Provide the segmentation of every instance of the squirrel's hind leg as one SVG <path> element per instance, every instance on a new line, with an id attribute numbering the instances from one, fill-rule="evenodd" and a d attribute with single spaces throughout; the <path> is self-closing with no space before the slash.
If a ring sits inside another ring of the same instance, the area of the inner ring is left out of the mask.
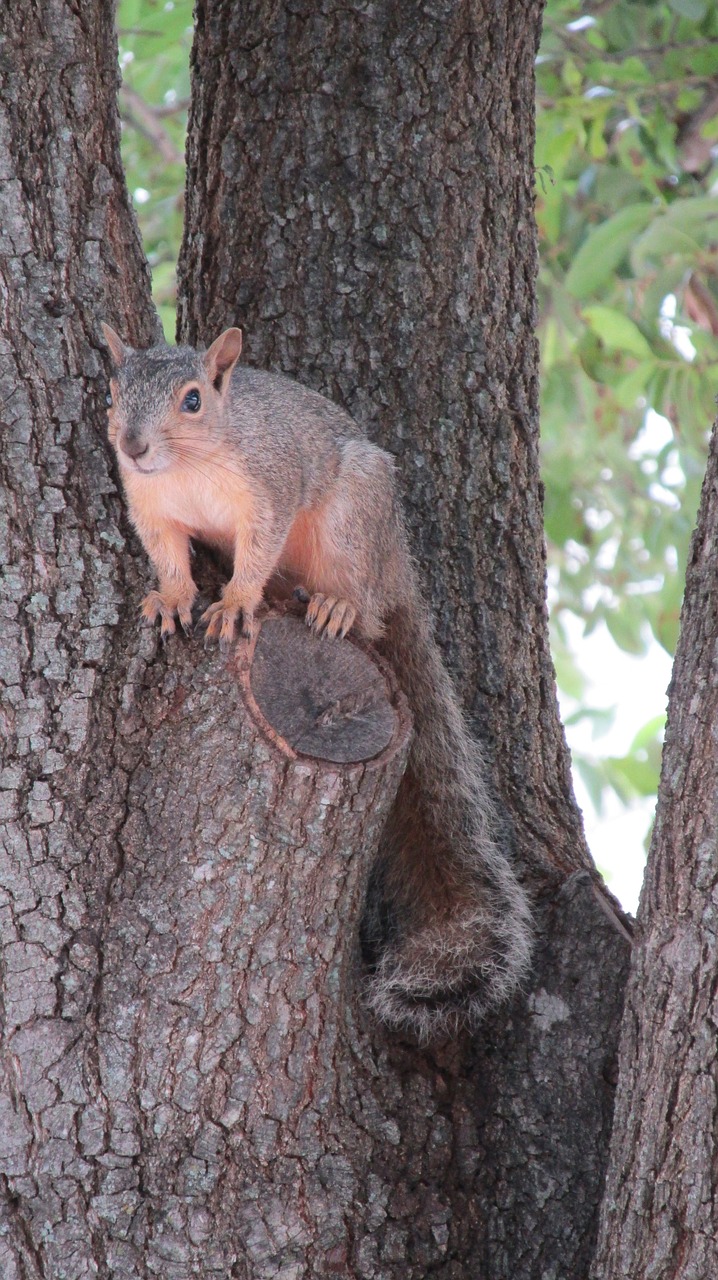
<path id="1" fill-rule="evenodd" d="M 387 456 L 366 441 L 351 441 L 345 447 L 339 472 L 324 502 L 312 511 L 305 580 L 310 594 L 305 621 L 316 633 L 343 637 L 352 627 L 365 640 L 376 640 L 383 634 L 385 620 L 401 591 L 400 580 L 403 555 L 391 463 Z"/>

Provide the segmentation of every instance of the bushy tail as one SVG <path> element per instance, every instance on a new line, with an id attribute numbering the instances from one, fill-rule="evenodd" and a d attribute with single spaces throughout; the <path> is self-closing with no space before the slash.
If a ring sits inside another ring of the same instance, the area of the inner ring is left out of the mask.
<path id="1" fill-rule="evenodd" d="M 487 771 L 478 746 L 469 735 L 451 682 L 434 639 L 428 611 L 418 599 L 396 609 L 388 619 L 385 633 L 377 646 L 391 663 L 412 710 L 415 734 L 407 768 L 385 833 L 379 859 L 372 878 L 362 933 L 363 947 L 372 969 L 368 992 L 369 1005 L 382 1020 L 396 1027 L 413 1030 L 423 1039 L 476 1024 L 484 1014 L 512 993 L 527 969 L 531 946 L 530 912 L 527 899 L 497 841 L 499 825 L 486 783 Z"/>

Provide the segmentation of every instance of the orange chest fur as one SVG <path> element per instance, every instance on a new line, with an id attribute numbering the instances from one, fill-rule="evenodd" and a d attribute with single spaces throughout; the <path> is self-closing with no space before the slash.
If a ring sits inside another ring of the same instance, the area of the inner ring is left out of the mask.
<path id="1" fill-rule="evenodd" d="M 161 535 L 163 527 L 179 528 L 190 536 L 225 550 L 231 550 L 241 529 L 247 527 L 255 512 L 255 500 L 246 478 L 234 468 L 231 472 L 208 464 L 201 470 L 184 471 L 172 468 L 156 475 L 130 474 L 123 477 L 131 516 L 141 537 L 146 530 Z"/>

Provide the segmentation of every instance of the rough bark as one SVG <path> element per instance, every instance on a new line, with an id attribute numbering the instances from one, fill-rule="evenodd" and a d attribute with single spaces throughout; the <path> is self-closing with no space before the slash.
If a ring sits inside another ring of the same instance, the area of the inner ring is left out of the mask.
<path id="1" fill-rule="evenodd" d="M 150 720 L 151 736 L 127 795 L 129 816 L 122 833 L 123 866 L 114 883 L 104 938 L 97 1049 L 103 1105 L 84 1111 L 85 1156 L 103 1153 L 108 1115 L 114 1120 L 113 1150 L 132 1160 L 92 1204 L 103 1228 L 101 1258 L 117 1276 L 259 1276 L 317 1274 L 343 1269 L 348 1253 L 343 1198 L 357 1189 L 343 1151 L 367 1141 L 358 1119 L 333 1106 L 339 1066 L 360 1038 L 352 1014 L 359 909 L 368 869 L 405 763 L 409 732 L 407 715 L 396 716 L 390 745 L 368 762 L 340 766 L 299 756 L 275 733 L 269 739 L 243 707 L 241 682 L 232 662 L 223 670 L 215 655 L 195 664 L 189 680 L 183 653 L 154 668 L 153 687 L 135 699 L 120 732 L 129 739 Z M 319 641 L 305 641 L 303 624 L 293 623 L 300 635 L 270 639 L 277 660 L 291 667 L 304 641 L 309 647 L 296 697 L 304 702 L 314 663 L 325 657 Z M 339 660 L 321 666 L 330 687 Z M 351 715 L 343 726 L 346 741 L 355 729 Z"/>
<path id="2" fill-rule="evenodd" d="M 639 910 L 636 949 L 627 996 L 620 1051 L 621 1069 L 614 1138 L 594 1277 L 598 1280 L 622 1280 L 626 1276 L 680 1280 L 700 1280 L 718 1273 L 717 1203 L 718 1195 L 718 1054 L 715 1041 L 718 1021 L 718 943 L 716 934 L 718 819 L 718 665 L 718 437 L 714 429 L 700 511 L 691 549 L 679 642 L 669 694 L 669 710 L 656 820 Z"/>
<path id="3" fill-rule="evenodd" d="M 241 6 L 210 0 L 198 5 L 188 163 L 186 232 L 180 264 L 180 337 L 205 343 L 230 322 L 243 324 L 248 362 L 297 376 L 343 404 L 398 461 L 415 549 L 437 618 L 437 635 L 461 686 L 465 705 L 491 745 L 521 833 L 523 854 L 543 878 L 547 859 L 562 873 L 591 865 L 570 788 L 567 753 L 556 710 L 553 672 L 547 642 L 542 508 L 537 449 L 536 241 L 533 214 L 533 66 L 541 11 L 535 0 L 487 6 L 477 3 L 425 5 L 412 17 L 394 0 L 367 8 L 291 5 L 265 0 Z"/>
<path id="4" fill-rule="evenodd" d="M 98 316 L 111 315 L 141 342 L 153 334 L 148 277 L 122 179 L 116 106 L 117 52 L 110 7 L 20 0 L 2 7 L 0 57 L 0 292 L 3 314 L 0 344 L 2 627 L 0 631 L 1 718 L 0 936 L 3 979 L 0 1067 L 0 1273 L 4 1278 L 96 1275 L 94 1237 L 101 1224 L 88 1208 L 131 1159 L 112 1155 L 108 1129 L 91 1137 L 85 1123 L 94 1103 L 108 1120 L 99 1082 L 95 1028 L 105 912 L 118 866 L 117 834 L 126 820 L 127 775 L 116 768 L 115 715 L 135 639 L 126 643 L 140 576 L 124 555 L 125 539 L 102 431 L 106 384 L 98 340 Z M 88 1159 L 84 1143 L 103 1148 L 103 1158 Z"/>
<path id="5" fill-rule="evenodd" d="M 359 1197 L 351 1207 L 355 1245 L 348 1274 L 360 1276 L 586 1277 L 593 1248 L 610 1125 L 618 1028 L 628 954 L 628 931 L 596 882 L 571 791 L 566 748 L 558 720 L 546 628 L 541 492 L 538 475 L 535 316 L 535 237 L 532 213 L 533 71 L 540 13 L 537 3 L 426 3 L 410 13 L 394 0 L 344 6 L 200 0 L 197 13 L 179 332 L 184 340 L 207 343 L 230 323 L 244 326 L 248 362 L 296 376 L 343 403 L 377 440 L 397 455 L 414 545 L 436 613 L 438 635 L 490 758 L 512 848 L 535 894 L 540 938 L 530 991 L 475 1037 L 430 1055 L 396 1043 L 386 1054 L 381 1036 L 339 1069 L 338 1110 L 350 1088 L 396 1125 L 397 1156 L 387 1228 L 367 1235 Z M 355 1172 L 380 1173 L 381 1152 L 347 1156 Z M 382 1076 L 369 1068 L 380 1052 Z"/>

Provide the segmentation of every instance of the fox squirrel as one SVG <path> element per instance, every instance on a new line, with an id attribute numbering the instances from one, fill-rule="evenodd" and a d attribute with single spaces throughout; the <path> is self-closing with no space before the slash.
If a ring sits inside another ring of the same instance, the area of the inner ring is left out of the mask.
<path id="1" fill-rule="evenodd" d="M 272 576 L 279 573 L 305 591 L 307 624 L 317 632 L 342 638 L 352 627 L 390 660 L 411 708 L 416 729 L 408 764 L 384 837 L 380 859 L 372 879 L 361 939 L 372 969 L 367 1002 L 387 1024 L 413 1030 L 423 1039 L 476 1021 L 515 989 L 527 967 L 530 949 L 530 916 L 526 897 L 496 840 L 498 822 L 487 790 L 485 763 L 465 726 L 459 704 L 433 638 L 430 617 L 419 588 L 396 492 L 391 457 L 368 441 L 350 416 L 326 398 L 285 377 L 237 365 L 242 343 L 241 331 L 230 327 L 204 352 L 161 344 L 140 352 L 127 347 L 109 326 L 102 326 L 115 368 L 108 397 L 109 436 L 117 455 L 131 519 L 158 574 L 159 586 L 142 601 L 142 615 L 168 638 L 178 621 L 189 632 L 196 592 L 190 566 L 190 538 L 196 538 L 231 557 L 234 570 L 219 599 L 204 612 L 200 621 L 225 650 L 231 645 L 239 620 L 245 637 L 252 634 L 254 613 Z"/>

